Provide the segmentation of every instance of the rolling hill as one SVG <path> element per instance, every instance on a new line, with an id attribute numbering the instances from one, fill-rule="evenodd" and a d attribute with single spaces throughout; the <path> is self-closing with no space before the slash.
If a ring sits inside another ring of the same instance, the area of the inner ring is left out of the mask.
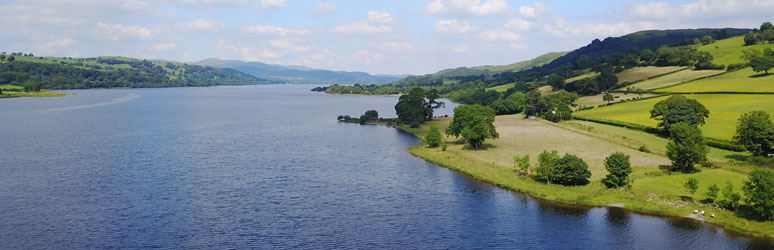
<path id="1" fill-rule="evenodd" d="M 201 61 L 190 63 L 196 65 L 207 66 L 219 68 L 227 68 L 243 72 L 252 75 L 256 77 L 284 83 L 309 84 L 382 84 L 398 80 L 405 76 L 373 75 L 363 72 L 353 72 L 322 70 L 309 68 L 300 66 L 288 66 L 268 64 L 257 62 L 247 62 L 236 60 L 222 60 L 210 58 Z"/>

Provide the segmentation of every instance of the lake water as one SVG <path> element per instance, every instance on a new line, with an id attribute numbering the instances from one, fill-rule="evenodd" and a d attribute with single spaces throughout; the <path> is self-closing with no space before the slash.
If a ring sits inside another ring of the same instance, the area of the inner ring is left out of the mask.
<path id="1" fill-rule="evenodd" d="M 336 123 L 338 114 L 360 115 L 367 109 L 376 109 L 383 117 L 394 117 L 395 97 L 341 96 L 310 92 L 312 86 L 294 85 L 197 88 L 78 90 L 77 95 L 58 98 L 0 98 L 0 249 L 183 248 L 258 248 L 263 249 L 286 248 L 428 249 L 447 248 L 570 249 L 774 249 L 773 241 L 738 237 L 714 226 L 686 219 L 668 219 L 636 214 L 613 208 L 582 208 L 557 205 L 493 187 L 411 156 L 405 149 L 420 141 L 393 128 Z M 451 106 L 437 113 L 452 114 Z"/>

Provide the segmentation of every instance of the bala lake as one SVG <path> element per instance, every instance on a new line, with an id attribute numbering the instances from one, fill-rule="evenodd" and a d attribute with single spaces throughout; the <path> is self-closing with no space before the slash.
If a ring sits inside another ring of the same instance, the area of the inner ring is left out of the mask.
<path id="1" fill-rule="evenodd" d="M 269 85 L 199 88 L 73 90 L 77 95 L 54 98 L 0 98 L 0 249 L 185 248 L 225 249 L 229 248 L 402 249 L 494 248 L 511 249 L 774 249 L 774 240 L 742 237 L 706 223 L 680 218 L 665 218 L 631 213 L 619 208 L 597 208 L 562 205 L 536 199 L 485 184 L 410 155 L 406 149 L 420 140 L 390 127 L 337 123 L 336 116 L 343 114 L 358 116 L 368 109 L 376 109 L 382 117 L 395 117 L 396 96 L 343 96 L 312 92 L 310 85 Z M 453 104 L 435 113 L 452 115 Z"/>

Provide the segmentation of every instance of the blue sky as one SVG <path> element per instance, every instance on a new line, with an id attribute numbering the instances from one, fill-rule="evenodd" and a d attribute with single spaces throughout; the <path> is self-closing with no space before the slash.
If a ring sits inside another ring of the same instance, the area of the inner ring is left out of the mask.
<path id="1" fill-rule="evenodd" d="M 774 21 L 774 0 L 695 0 L 660 2 L 648 1 L 547 1 L 477 0 L 365 1 L 231 0 L 4 0 L 0 2 L 0 51 L 32 52 L 36 55 L 86 57 L 107 55 L 189 62 L 208 58 L 231 59 L 336 70 L 359 71 L 381 74 L 423 74 L 460 66 L 501 65 L 529 59 L 548 52 L 572 50 L 588 43 L 593 39 L 624 35 L 636 31 L 650 29 L 756 27 L 765 21 Z"/>

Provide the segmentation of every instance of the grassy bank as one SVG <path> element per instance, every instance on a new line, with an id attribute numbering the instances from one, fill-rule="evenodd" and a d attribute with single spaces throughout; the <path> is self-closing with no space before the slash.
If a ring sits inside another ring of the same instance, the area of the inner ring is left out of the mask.
<path id="1" fill-rule="evenodd" d="M 693 196 L 695 200 L 705 199 L 703 194 L 713 182 L 723 187 L 727 179 L 733 183 L 737 192 L 741 192 L 741 187 L 752 167 L 746 166 L 733 159 L 747 157 L 743 154 L 714 149 L 710 159 L 722 167 L 715 169 L 705 169 L 695 174 L 671 174 L 662 170 L 660 166 L 670 164 L 663 154 L 665 139 L 646 133 L 612 126 L 576 121 L 555 124 L 542 121 L 526 120 L 516 116 L 498 116 L 495 125 L 500 135 L 499 139 L 487 141 L 483 150 L 469 150 L 462 141 L 449 137 L 443 139 L 448 146 L 445 151 L 440 148 L 429 148 L 422 144 L 409 148 L 410 153 L 436 164 L 506 189 L 522 192 L 541 198 L 568 203 L 598 206 L 622 205 L 633 211 L 662 215 L 684 217 L 690 215 L 694 209 L 716 213 L 716 218 L 703 217 L 704 220 L 742 233 L 760 236 L 774 237 L 774 222 L 762 222 L 738 217 L 734 212 L 716 208 L 699 202 L 684 201 L 683 196 L 691 196 L 682 186 L 689 177 L 697 178 L 700 183 L 699 191 Z M 533 165 L 537 164 L 537 155 L 545 149 L 575 154 L 587 161 L 592 174 L 591 183 L 585 186 L 569 187 L 541 183 L 516 175 L 511 159 L 516 155 L 529 155 Z M 635 181 L 630 189 L 607 189 L 599 181 L 606 173 L 602 164 L 604 158 L 616 151 L 631 154 L 634 173 L 630 176 Z M 418 128 L 399 128 L 421 138 L 431 125 L 435 125 L 442 131 L 448 126 L 450 118 L 435 120 Z M 651 153 L 639 152 L 641 145 L 653 149 Z"/>
<path id="2" fill-rule="evenodd" d="M 73 95 L 73 93 L 53 92 L 55 91 L 40 90 L 42 91 L 36 92 L 13 91 L 5 91 L 4 90 L 2 94 L 0 94 L 0 98 L 6 98 L 27 97 L 58 97 L 68 95 Z"/>

